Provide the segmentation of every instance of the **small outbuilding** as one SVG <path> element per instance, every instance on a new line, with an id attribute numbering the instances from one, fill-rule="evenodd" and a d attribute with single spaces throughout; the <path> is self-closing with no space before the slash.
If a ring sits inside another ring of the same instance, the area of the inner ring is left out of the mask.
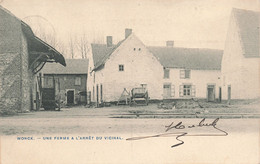
<path id="1" fill-rule="evenodd" d="M 52 80 L 53 78 L 59 81 L 59 87 L 61 99 L 61 103 L 64 105 L 85 104 L 87 103 L 87 92 L 86 87 L 87 87 L 88 65 L 88 60 L 86 59 L 66 59 L 66 68 L 61 65 L 56 63 L 50 63 L 46 64 L 44 68 L 42 69 L 43 81 L 43 86 L 52 85 Z"/>

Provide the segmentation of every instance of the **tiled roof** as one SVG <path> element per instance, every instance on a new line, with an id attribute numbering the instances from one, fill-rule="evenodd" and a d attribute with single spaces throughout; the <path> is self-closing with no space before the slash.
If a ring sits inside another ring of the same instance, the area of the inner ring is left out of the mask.
<path id="1" fill-rule="evenodd" d="M 259 44 L 260 46 L 259 37 L 259 28 L 260 16 L 260 12 L 251 11 L 247 10 L 237 9 L 234 8 L 232 11 L 237 22 L 242 43 L 244 51 L 244 56 L 247 57 L 259 57 Z"/>
<path id="2" fill-rule="evenodd" d="M 54 61 L 59 63 L 63 65 L 64 66 L 66 66 L 65 60 L 63 56 L 63 55 L 50 45 L 42 40 L 36 36 L 35 35 L 32 30 L 31 27 L 14 15 L 9 11 L 0 5 L 0 10 L 4 12 L 18 20 L 20 23 L 21 21 L 21 28 L 24 33 L 28 39 L 28 43 L 29 41 L 32 43 L 31 47 L 30 47 L 32 51 L 46 52 L 48 53 L 52 52 L 52 55 L 48 55 L 49 59 L 53 59 Z M 3 21 L 9 21 L 3 23 L 9 23 L 10 20 L 8 19 Z"/>
<path id="3" fill-rule="evenodd" d="M 91 44 L 93 57 L 94 62 L 94 66 L 97 66 L 100 61 L 102 61 L 105 57 L 106 56 L 112 52 L 114 47 L 116 46 L 114 45 L 111 47 L 107 47 L 107 45 L 105 44 Z"/>
<path id="4" fill-rule="evenodd" d="M 164 67 L 171 68 L 185 68 L 189 69 L 208 70 L 220 70 L 221 68 L 221 63 L 223 51 L 221 50 L 208 49 L 188 48 L 167 47 L 148 47 L 148 48 L 160 62 Z"/>
<path id="5" fill-rule="evenodd" d="M 113 52 L 125 41 L 125 39 L 121 41 L 117 43 L 117 44 L 110 47 L 106 47 L 108 46 L 105 44 L 91 44 L 93 57 L 94 63 L 94 70 L 98 69 L 98 68 L 104 64 L 105 64 L 106 61 Z"/>
<path id="6" fill-rule="evenodd" d="M 44 74 L 87 74 L 88 72 L 88 59 L 66 59 L 66 63 L 67 65 L 68 66 L 64 67 L 62 65 L 55 63 L 45 63 L 47 64 L 43 67 L 42 72 Z"/>
<path id="7" fill-rule="evenodd" d="M 213 70 L 220 70 L 221 68 L 221 62 L 223 51 L 221 50 L 206 49 L 188 48 L 165 47 L 147 47 L 150 51 L 160 62 L 164 67 L 173 68 L 186 68 L 190 69 Z M 123 43 L 125 39 L 121 41 L 116 45 L 111 46 L 113 47 L 108 47 L 104 44 L 92 44 L 92 49 L 94 64 L 95 68 L 93 69 L 96 70 L 106 62 L 106 61 L 113 52 Z"/>

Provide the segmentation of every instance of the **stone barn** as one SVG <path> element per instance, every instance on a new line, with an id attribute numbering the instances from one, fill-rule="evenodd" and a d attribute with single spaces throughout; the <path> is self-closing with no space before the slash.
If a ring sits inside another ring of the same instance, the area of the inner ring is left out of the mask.
<path id="1" fill-rule="evenodd" d="M 0 110 L 11 110 L 20 112 L 35 109 L 36 105 L 35 102 L 38 86 L 36 78 L 37 74 L 44 66 L 46 62 L 58 62 L 64 66 L 66 65 L 64 57 L 56 50 L 52 47 L 40 39 L 36 36 L 34 34 L 30 27 L 24 22 L 15 16 L 10 12 L 1 6 L 0 7 L 0 74 Z"/>

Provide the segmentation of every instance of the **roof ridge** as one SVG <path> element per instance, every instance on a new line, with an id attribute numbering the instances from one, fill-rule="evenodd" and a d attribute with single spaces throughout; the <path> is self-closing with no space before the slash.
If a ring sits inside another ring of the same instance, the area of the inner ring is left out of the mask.
<path id="1" fill-rule="evenodd" d="M 183 47 L 174 47 L 160 46 L 147 46 L 147 48 L 161 48 L 176 49 L 185 49 L 200 50 L 213 50 L 224 51 L 222 49 L 218 49 L 208 48 L 197 48 Z"/>
<path id="2" fill-rule="evenodd" d="M 127 40 L 128 37 L 120 41 L 113 47 L 111 47 L 112 49 L 112 51 L 102 57 L 102 58 L 97 64 L 93 70 L 98 69 L 103 63 L 104 65 L 105 60 L 107 60 L 112 53 L 126 40 Z"/>

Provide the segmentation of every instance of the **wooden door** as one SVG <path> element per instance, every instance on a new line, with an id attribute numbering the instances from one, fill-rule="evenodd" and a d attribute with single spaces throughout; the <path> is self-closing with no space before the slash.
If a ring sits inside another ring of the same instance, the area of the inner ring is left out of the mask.
<path id="1" fill-rule="evenodd" d="M 74 91 L 73 90 L 69 90 L 68 92 L 67 90 L 67 104 L 74 104 Z"/>
<path id="2" fill-rule="evenodd" d="M 211 101 L 215 101 L 215 86 L 213 85 L 208 85 L 207 90 L 207 100 L 213 102 Z"/>
<path id="3" fill-rule="evenodd" d="M 169 84 L 164 84 L 163 88 L 164 86 L 163 91 L 163 95 L 164 99 L 172 98 L 171 97 L 171 85 Z"/>
<path id="4" fill-rule="evenodd" d="M 99 104 L 99 87 L 100 86 L 96 85 L 96 97 L 97 107 Z"/>
<path id="5" fill-rule="evenodd" d="M 222 89 L 223 88 L 219 87 L 219 102 L 223 101 L 222 100 Z"/>
<path id="6" fill-rule="evenodd" d="M 228 104 L 230 104 L 231 96 L 231 86 L 229 84 L 228 89 Z"/>

